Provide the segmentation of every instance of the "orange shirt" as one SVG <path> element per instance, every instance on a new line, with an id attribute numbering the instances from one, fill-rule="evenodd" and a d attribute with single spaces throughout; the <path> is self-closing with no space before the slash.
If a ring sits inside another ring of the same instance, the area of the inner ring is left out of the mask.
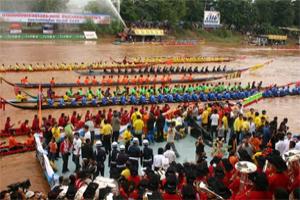
<path id="1" fill-rule="evenodd" d="M 152 79 L 152 83 L 153 81 L 155 83 L 157 79 L 157 77 L 155 77 Z"/>
<path id="2" fill-rule="evenodd" d="M 55 80 L 53 79 L 51 79 L 50 82 L 51 85 L 54 85 L 55 84 Z"/>
<path id="3" fill-rule="evenodd" d="M 162 76 L 161 81 L 162 82 L 166 82 L 165 76 Z"/>
<path id="4" fill-rule="evenodd" d="M 92 84 L 95 84 L 93 85 L 97 84 L 97 82 L 96 78 L 93 78 L 92 80 Z"/>
<path id="5" fill-rule="evenodd" d="M 118 76 L 117 83 L 120 84 L 122 83 L 122 79 L 119 77 Z"/>
<path id="6" fill-rule="evenodd" d="M 34 144 L 34 138 L 35 137 L 31 136 L 28 138 L 27 139 L 25 142 L 25 145 L 29 146 L 33 146 Z"/>
<path id="7" fill-rule="evenodd" d="M 50 142 L 49 144 L 49 148 L 51 153 L 56 153 L 57 149 L 57 144 L 54 142 Z"/>
<path id="8" fill-rule="evenodd" d="M 172 75 L 168 75 L 166 78 L 167 83 L 168 82 L 171 82 L 172 81 L 171 76 Z"/>
<path id="9" fill-rule="evenodd" d="M 189 75 L 187 78 L 187 80 L 192 81 L 193 80 L 192 75 Z"/>
<path id="10" fill-rule="evenodd" d="M 135 84 L 137 82 L 137 78 L 133 78 L 129 81 L 133 84 Z"/>
<path id="11" fill-rule="evenodd" d="M 10 136 L 9 139 L 9 148 L 12 148 L 18 145 L 18 143 L 14 137 L 12 136 Z"/>
<path id="12" fill-rule="evenodd" d="M 29 81 L 25 78 L 21 79 L 21 81 L 22 84 L 27 84 L 28 82 Z"/>
<path id="13" fill-rule="evenodd" d="M 186 80 L 186 75 L 182 75 L 181 78 L 181 80 Z"/>
<path id="14" fill-rule="evenodd" d="M 146 83 L 149 83 L 150 81 L 150 77 L 146 77 L 145 80 Z"/>
<path id="15" fill-rule="evenodd" d="M 125 76 L 122 80 L 123 84 L 127 84 L 128 82 L 128 78 L 126 77 Z"/>
<path id="16" fill-rule="evenodd" d="M 102 80 L 102 84 L 106 84 L 107 82 L 107 81 L 104 77 Z"/>
<path id="17" fill-rule="evenodd" d="M 80 78 L 78 78 L 76 82 L 78 84 L 80 84 Z"/>
<path id="18" fill-rule="evenodd" d="M 110 84 L 113 82 L 113 78 L 109 78 L 108 80 L 107 78 L 107 83 Z"/>
<path id="19" fill-rule="evenodd" d="M 143 77 L 139 77 L 138 82 L 141 84 L 145 82 L 144 78 Z"/>
<path id="20" fill-rule="evenodd" d="M 86 78 L 84 82 L 85 84 L 89 84 L 89 78 Z"/>

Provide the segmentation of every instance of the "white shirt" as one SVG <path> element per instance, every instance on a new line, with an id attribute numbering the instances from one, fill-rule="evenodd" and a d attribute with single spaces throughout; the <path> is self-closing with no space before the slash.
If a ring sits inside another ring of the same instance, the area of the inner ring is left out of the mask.
<path id="1" fill-rule="evenodd" d="M 211 125 L 214 126 L 218 126 L 219 115 L 217 114 L 212 114 L 210 118 L 211 120 Z"/>
<path id="2" fill-rule="evenodd" d="M 86 124 L 89 128 L 89 131 L 94 131 L 94 122 L 90 120 L 89 120 L 85 122 L 85 126 Z"/>
<path id="3" fill-rule="evenodd" d="M 283 155 L 285 151 L 286 147 L 284 140 L 279 140 L 275 145 L 275 149 L 279 151 L 281 156 L 282 155 Z"/>
<path id="4" fill-rule="evenodd" d="M 255 124 L 256 123 L 252 122 L 251 121 L 250 126 L 249 132 L 251 133 L 255 133 L 256 129 Z"/>
<path id="5" fill-rule="evenodd" d="M 293 140 L 287 138 L 284 140 L 285 148 L 286 146 L 284 153 L 288 151 L 289 151 L 289 147 L 290 141 L 291 141 Z"/>
<path id="6" fill-rule="evenodd" d="M 87 139 L 91 140 L 91 135 L 90 131 L 87 131 L 84 136 L 85 141 Z"/>
<path id="7" fill-rule="evenodd" d="M 164 158 L 164 155 L 160 154 L 156 155 L 155 155 L 153 159 L 153 166 L 158 168 L 162 168 L 163 162 L 162 162 Z"/>
<path id="8" fill-rule="evenodd" d="M 73 154 L 78 156 L 81 155 L 81 148 L 82 142 L 80 138 L 76 139 L 75 137 L 73 140 Z"/>
<path id="9" fill-rule="evenodd" d="M 171 150 L 168 150 L 164 152 L 166 153 L 162 154 L 169 160 L 169 163 L 173 163 L 171 162 L 175 161 L 176 157 L 175 152 Z"/>
<path id="10" fill-rule="evenodd" d="M 295 146 L 296 151 L 297 150 L 300 150 L 300 141 L 298 141 Z"/>

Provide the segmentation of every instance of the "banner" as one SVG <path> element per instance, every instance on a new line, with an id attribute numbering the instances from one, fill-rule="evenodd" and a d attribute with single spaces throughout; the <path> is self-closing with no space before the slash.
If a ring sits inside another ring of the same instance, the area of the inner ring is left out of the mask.
<path id="1" fill-rule="evenodd" d="M 204 26 L 219 26 L 220 24 L 220 12 L 216 11 L 204 11 L 204 18 L 203 22 Z"/>
<path id="2" fill-rule="evenodd" d="M 133 30 L 133 31 L 135 35 L 146 36 L 164 36 L 164 30 L 162 29 L 144 29 L 136 28 L 134 29 Z"/>
<path id="3" fill-rule="evenodd" d="M 83 34 L 47 34 L 13 34 L 0 34 L 0 40 L 17 40 L 28 39 L 39 40 L 37 39 L 46 40 L 53 40 L 57 39 L 70 40 L 84 40 L 85 38 Z"/>
<path id="4" fill-rule="evenodd" d="M 91 19 L 96 24 L 110 24 L 110 16 L 108 15 L 83 14 L 59 13 L 54 13 L 32 12 L 0 12 L 0 22 L 9 22 L 30 23 L 39 23 L 60 24 L 82 24 L 86 22 L 86 19 Z"/>

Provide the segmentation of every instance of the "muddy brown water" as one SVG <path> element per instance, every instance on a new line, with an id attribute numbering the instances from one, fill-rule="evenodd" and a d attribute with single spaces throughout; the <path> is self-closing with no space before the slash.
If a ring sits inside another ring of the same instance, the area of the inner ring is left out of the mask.
<path id="1" fill-rule="evenodd" d="M 0 41 L 0 64 L 29 63 L 47 63 L 51 62 L 55 63 L 66 62 L 93 62 L 103 60 L 109 60 L 109 56 L 120 60 L 125 56 L 198 56 L 230 56 L 239 57 L 246 56 L 245 59 L 241 59 L 228 63 L 222 63 L 221 65 L 225 64 L 231 68 L 240 68 L 250 66 L 272 60 L 273 62 L 261 69 L 251 72 L 247 72 L 239 79 L 234 79 L 226 82 L 240 81 L 245 84 L 250 81 L 263 81 L 263 85 L 267 85 L 276 83 L 280 85 L 293 81 L 300 81 L 300 50 L 272 50 L 269 48 L 254 48 L 246 46 L 210 45 L 199 45 L 191 47 L 160 46 L 152 45 L 115 45 L 107 41 L 94 42 L 72 41 Z M 9 156 L 0 158 L 1 163 L 0 182 L 0 190 L 4 189 L 8 184 L 31 177 L 34 190 L 48 191 L 48 187 L 44 179 L 38 162 L 34 157 L 34 152 Z M 300 133 L 300 97 L 285 97 L 280 98 L 264 100 L 252 106 L 259 110 L 265 109 L 271 118 L 278 116 L 280 121 L 285 117 L 289 117 L 289 122 L 290 130 L 295 133 Z M 2 73 L 0 75 L 13 82 L 19 82 L 25 75 L 29 77 L 29 81 L 36 82 L 48 82 L 52 76 L 56 78 L 56 82 L 74 82 L 78 74 L 69 71 L 67 72 L 46 72 L 24 73 Z M 36 111 L 28 111 L 16 109 L 7 105 L 5 111 L 0 111 L 0 128 L 3 128 L 6 117 L 10 117 L 18 127 L 21 120 L 27 119 L 31 120 Z M 0 96 L 6 99 L 14 98 L 14 92 L 12 87 L 2 83 L 0 86 Z M 63 110 L 47 110 L 43 111 L 43 116 L 50 114 L 57 118 L 62 112 L 67 114 L 71 114 L 72 110 L 67 109 Z M 89 109 L 78 109 L 77 112 L 84 114 Z M 98 108 L 89 108 L 92 113 L 96 113 Z M 58 89 L 57 93 L 62 94 L 65 89 Z M 35 90 L 27 90 L 34 94 L 38 92 Z M 209 66 L 220 65 L 218 64 L 209 64 Z M 205 66 L 208 64 L 199 64 L 199 66 Z"/>

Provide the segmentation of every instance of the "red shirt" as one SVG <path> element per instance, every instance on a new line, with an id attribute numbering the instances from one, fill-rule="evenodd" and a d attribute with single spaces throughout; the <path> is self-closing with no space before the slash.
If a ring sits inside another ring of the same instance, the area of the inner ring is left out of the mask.
<path id="1" fill-rule="evenodd" d="M 77 122 L 76 126 L 76 130 L 83 128 L 83 127 L 85 123 L 84 122 L 80 120 L 80 121 Z"/>
<path id="2" fill-rule="evenodd" d="M 257 200 L 261 199 L 266 200 L 271 200 L 272 198 L 272 193 L 268 191 L 246 191 L 248 192 L 244 192 L 240 194 L 238 194 L 232 199 L 237 200 L 253 200 L 257 199 Z"/>
<path id="3" fill-rule="evenodd" d="M 136 187 L 139 185 L 141 178 L 138 176 L 129 176 L 128 178 L 128 182 L 129 181 L 135 182 L 134 183 Z"/>
<path id="4" fill-rule="evenodd" d="M 178 194 L 173 194 L 163 193 L 162 196 L 163 199 L 166 200 L 181 200 L 182 199 L 180 195 Z"/>
<path id="5" fill-rule="evenodd" d="M 39 119 L 38 118 L 34 118 L 32 124 L 32 128 L 31 126 L 32 130 L 38 130 L 39 128 Z"/>
<path id="6" fill-rule="evenodd" d="M 4 133 L 5 131 L 6 133 L 9 132 L 10 127 L 11 129 L 10 121 L 6 121 L 4 129 Z"/>
<path id="7" fill-rule="evenodd" d="M 281 188 L 286 188 L 288 186 L 289 182 L 289 178 L 287 174 L 285 173 L 276 173 L 270 176 L 268 176 L 269 188 L 270 191 L 274 192 L 277 189 L 275 188 L 283 187 Z"/>
<path id="8" fill-rule="evenodd" d="M 77 118 L 76 115 L 72 115 L 71 118 L 71 122 L 74 126 L 77 122 Z"/>
<path id="9" fill-rule="evenodd" d="M 65 125 L 65 121 L 64 117 L 60 117 L 58 122 L 58 126 L 62 126 L 63 128 Z"/>
<path id="10" fill-rule="evenodd" d="M 108 123 L 112 123 L 111 122 L 113 116 L 113 112 L 111 111 L 109 111 L 107 115 L 107 119 Z"/>
<path id="11" fill-rule="evenodd" d="M 23 122 L 20 127 L 20 131 L 23 133 L 29 133 L 30 132 L 30 128 L 27 126 L 28 125 L 24 123 L 26 122 Z"/>

